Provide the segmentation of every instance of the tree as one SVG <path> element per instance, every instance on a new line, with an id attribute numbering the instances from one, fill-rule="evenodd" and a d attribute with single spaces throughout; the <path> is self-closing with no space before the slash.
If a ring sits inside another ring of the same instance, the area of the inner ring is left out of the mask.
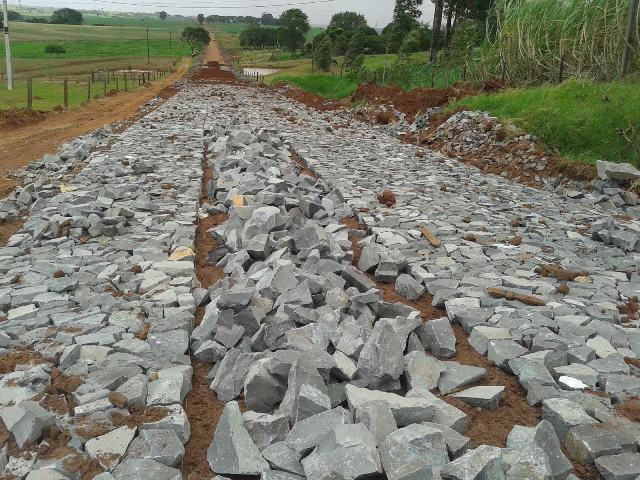
<path id="1" fill-rule="evenodd" d="M 263 25 L 277 25 L 277 20 L 272 13 L 264 13 L 262 14 L 260 22 Z"/>
<path id="2" fill-rule="evenodd" d="M 418 51 L 419 45 L 420 30 L 416 29 L 410 32 L 406 35 L 398 52 L 397 60 L 399 64 L 400 63 L 407 62 L 409 54 Z"/>
<path id="3" fill-rule="evenodd" d="M 393 50 L 399 49 L 406 35 L 418 25 L 418 21 L 422 13 L 420 7 L 422 4 L 423 0 L 396 0 L 392 23 L 390 29 L 390 44 Z"/>
<path id="4" fill-rule="evenodd" d="M 332 62 L 332 47 L 330 38 L 327 36 L 325 36 L 314 53 L 314 62 L 316 66 L 320 69 L 324 71 L 330 71 Z"/>
<path id="5" fill-rule="evenodd" d="M 284 11 L 280 18 L 279 23 L 281 26 L 279 34 L 281 44 L 292 52 L 293 52 L 305 46 L 305 37 L 310 29 L 309 22 L 307 15 L 299 9 L 295 8 Z"/>
<path id="6" fill-rule="evenodd" d="M 430 55 L 430 63 L 433 64 L 437 63 L 438 46 L 439 38 L 442 22 L 444 4 L 444 0 L 433 0 L 435 5 L 434 17 L 433 24 L 431 40 Z"/>
<path id="7" fill-rule="evenodd" d="M 351 36 L 358 29 L 361 27 L 367 27 L 367 23 L 366 19 L 363 15 L 356 12 L 348 11 L 333 14 L 327 29 L 340 28 L 347 33 L 351 32 Z"/>
<path id="8" fill-rule="evenodd" d="M 255 23 L 250 23 L 247 28 L 240 33 L 239 40 L 240 45 L 244 48 L 256 49 L 271 48 L 277 48 L 277 41 L 278 29 L 272 28 L 265 28 Z"/>
<path id="9" fill-rule="evenodd" d="M 202 25 L 204 23 L 205 19 L 205 18 L 204 14 L 201 13 L 197 15 L 197 19 L 198 23 Z"/>
<path id="10" fill-rule="evenodd" d="M 83 22 L 83 15 L 78 11 L 73 9 L 67 8 L 63 8 L 53 12 L 51 19 L 51 23 L 56 24 L 81 25 Z"/>
<path id="11" fill-rule="evenodd" d="M 202 47 L 210 43 L 210 37 L 209 32 L 205 29 L 201 27 L 185 27 L 182 33 L 182 40 L 190 46 L 192 56 L 194 55 L 195 51 L 198 47 Z"/>
<path id="12" fill-rule="evenodd" d="M 358 29 L 351 38 L 348 49 L 345 55 L 345 67 L 349 70 L 357 70 L 362 64 L 358 65 L 360 57 L 362 57 L 365 47 L 366 40 L 365 31 L 362 29 Z"/>
<path id="13" fill-rule="evenodd" d="M 161 11 L 159 14 L 159 18 L 162 20 L 166 20 L 168 15 L 166 11 Z"/>
<path id="14" fill-rule="evenodd" d="M 22 15 L 18 12 L 10 10 L 7 11 L 8 19 L 10 21 L 23 21 L 23 19 Z"/>

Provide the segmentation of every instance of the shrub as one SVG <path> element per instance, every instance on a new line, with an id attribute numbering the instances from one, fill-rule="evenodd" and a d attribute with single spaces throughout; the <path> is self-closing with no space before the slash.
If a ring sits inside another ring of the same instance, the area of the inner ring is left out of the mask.
<path id="1" fill-rule="evenodd" d="M 62 46 L 60 45 L 50 44 L 45 46 L 45 53 L 50 54 L 62 54 L 66 53 L 66 49 Z"/>

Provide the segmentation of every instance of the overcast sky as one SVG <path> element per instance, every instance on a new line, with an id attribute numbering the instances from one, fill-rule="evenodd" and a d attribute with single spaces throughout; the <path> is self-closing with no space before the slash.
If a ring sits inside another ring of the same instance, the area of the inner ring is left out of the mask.
<path id="1" fill-rule="evenodd" d="M 138 11 L 153 12 L 164 10 L 171 14 L 194 15 L 198 13 L 228 15 L 251 15 L 258 16 L 265 11 L 278 15 L 284 10 L 298 6 L 309 15 L 310 22 L 315 25 L 326 25 L 334 13 L 347 10 L 357 11 L 365 15 L 371 26 L 381 28 L 390 22 L 393 12 L 394 0 L 335 0 L 324 3 L 304 4 L 312 0 L 278 0 L 120 0 L 22 0 L 23 6 L 68 7 L 82 9 L 103 9 L 109 11 Z M 424 0 L 423 11 L 423 20 L 430 22 L 433 14 L 433 5 L 430 0 Z M 271 5 L 294 4 L 287 6 L 268 6 Z M 19 0 L 10 0 L 10 3 L 17 4 Z M 215 8 L 223 5 L 226 8 Z"/>

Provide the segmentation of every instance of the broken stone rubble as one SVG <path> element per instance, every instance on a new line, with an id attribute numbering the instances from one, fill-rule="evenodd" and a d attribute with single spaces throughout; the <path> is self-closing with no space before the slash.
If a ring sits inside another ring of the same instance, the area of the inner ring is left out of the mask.
<path id="1" fill-rule="evenodd" d="M 336 474 L 351 479 L 384 471 L 388 478 L 460 474 L 455 459 L 464 454 L 468 417 L 437 396 L 483 385 L 485 369 L 457 363 L 449 327 L 459 324 L 473 334 L 475 349 L 518 378 L 538 404 L 564 398 L 579 405 L 594 422 L 605 422 L 613 406 L 590 393 L 565 388 L 559 377 L 597 372 L 595 386 L 620 401 L 637 393 L 624 358 L 637 356 L 640 342 L 633 330 L 638 320 L 624 321 L 617 307 L 639 291 L 635 263 L 620 247 L 604 245 L 579 232 L 597 217 L 588 206 L 569 202 L 565 211 L 554 209 L 557 197 L 478 172 L 438 156 L 415 157 L 415 149 L 387 137 L 372 138 L 371 131 L 357 122 L 343 134 L 319 135 L 316 127 L 336 121 L 274 95 L 262 104 L 233 87 L 190 87 L 120 136 L 108 151 L 93 155 L 71 190 L 49 199 L 43 212 L 71 219 L 68 236 L 54 237 L 63 221 L 45 226 L 37 215 L 0 252 L 3 280 L 0 306 L 10 319 L 1 325 L 10 349 L 27 343 L 49 358 L 65 351 L 63 374 L 82 376 L 84 383 L 76 393 L 76 417 L 55 418 L 61 429 L 72 431 L 84 408 L 89 422 L 107 421 L 108 435 L 119 430 L 109 423 L 110 413 L 129 414 L 109 402 L 108 392 L 119 391 L 131 405 L 167 409 L 165 417 L 138 427 L 127 452 L 114 451 L 113 477 L 130 478 L 144 470 L 179 479 L 173 466 L 191 432 L 181 403 L 189 387 L 189 348 L 211 365 L 211 385 L 228 403 L 208 458 L 232 475 L 247 471 L 268 478 L 325 478 Z M 565 479 L 571 467 L 559 448 L 556 418 L 551 415 L 536 428 L 516 432 L 501 456 L 492 449 L 485 465 L 473 464 L 473 472 L 507 471 L 507 478 L 519 478 L 535 464 L 540 474 Z M 373 280 L 351 265 L 354 253 L 341 220 L 355 213 L 369 229 L 359 235 L 361 246 L 379 246 L 381 254 L 368 269 L 393 287 L 402 274 L 440 299 L 447 313 L 426 336 L 414 309 L 385 301 Z M 196 213 L 228 212 L 229 220 L 211 231 L 220 247 L 212 256 L 228 276 L 203 293 L 193 279 L 193 260 L 174 254 L 194 245 Z M 49 366 L 4 375 L 3 404 L 32 399 L 52 381 Z M 560 265 L 589 275 L 569 282 L 569 294 L 559 294 L 560 279 L 540 276 L 535 267 L 541 262 Z M 545 298 L 546 306 L 534 307 L 488 295 L 486 288 L 498 286 Z M 207 188 L 212 204 L 198 205 L 203 136 L 215 176 Z M 578 425 L 555 407 L 569 438 L 589 442 L 588 421 L 582 415 Z M 277 132 L 261 123 L 276 105 L 304 120 L 300 126 L 277 122 Z M 288 147 L 293 146 L 322 179 L 302 175 L 289 159 Z M 375 194 L 383 187 L 392 188 L 399 200 L 393 209 L 377 204 Z M 616 471 L 608 456 L 620 454 L 603 448 L 593 461 L 604 471 Z M 427 225 L 443 242 L 438 249 L 421 237 L 420 227 Z M 166 432 L 168 452 L 151 446 L 153 432 Z M 59 271 L 74 280 L 38 292 Z M 208 302 L 202 324 L 193 330 L 193 311 L 202 302 Z M 252 413 L 242 418 L 232 402 L 243 394 Z M 389 178 L 369 156 L 388 159 L 383 169 L 399 171 Z M 338 457 L 345 468 L 322 468 Z M 52 343 L 44 338 L 52 325 L 58 329 Z M 518 246 L 506 242 L 518 233 L 524 241 Z M 408 384 L 412 389 L 404 396 L 395 393 Z M 162 140 L 175 134 L 180 139 L 170 143 Z M 155 121 L 168 114 L 173 123 Z M 87 444 L 77 436 L 73 445 Z"/>

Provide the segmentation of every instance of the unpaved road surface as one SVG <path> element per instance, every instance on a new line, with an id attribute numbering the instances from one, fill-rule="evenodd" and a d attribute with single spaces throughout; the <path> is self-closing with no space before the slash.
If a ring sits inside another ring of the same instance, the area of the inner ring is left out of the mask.
<path id="1" fill-rule="evenodd" d="M 640 293 L 634 255 L 590 239 L 591 228 L 604 214 L 581 203 L 512 183 L 392 138 L 384 130 L 352 119 L 348 112 L 317 113 L 269 90 L 238 84 L 209 84 L 188 84 L 156 110 L 113 137 L 105 148 L 90 155 L 79 175 L 34 202 L 24 226 L 0 250 L 0 340 L 6 352 L 0 359 L 0 405 L 8 473 L 21 477 L 39 471 L 40 478 L 92 478 L 104 470 L 119 479 L 212 479 L 213 473 L 276 480 L 347 478 L 568 478 L 573 469 L 580 478 L 597 478 L 598 472 L 637 475 L 637 405 L 631 398 L 640 393 L 636 358 L 640 345 L 633 302 L 618 308 Z M 383 200 L 396 199 L 383 205 L 376 198 L 385 188 L 391 191 Z"/>

